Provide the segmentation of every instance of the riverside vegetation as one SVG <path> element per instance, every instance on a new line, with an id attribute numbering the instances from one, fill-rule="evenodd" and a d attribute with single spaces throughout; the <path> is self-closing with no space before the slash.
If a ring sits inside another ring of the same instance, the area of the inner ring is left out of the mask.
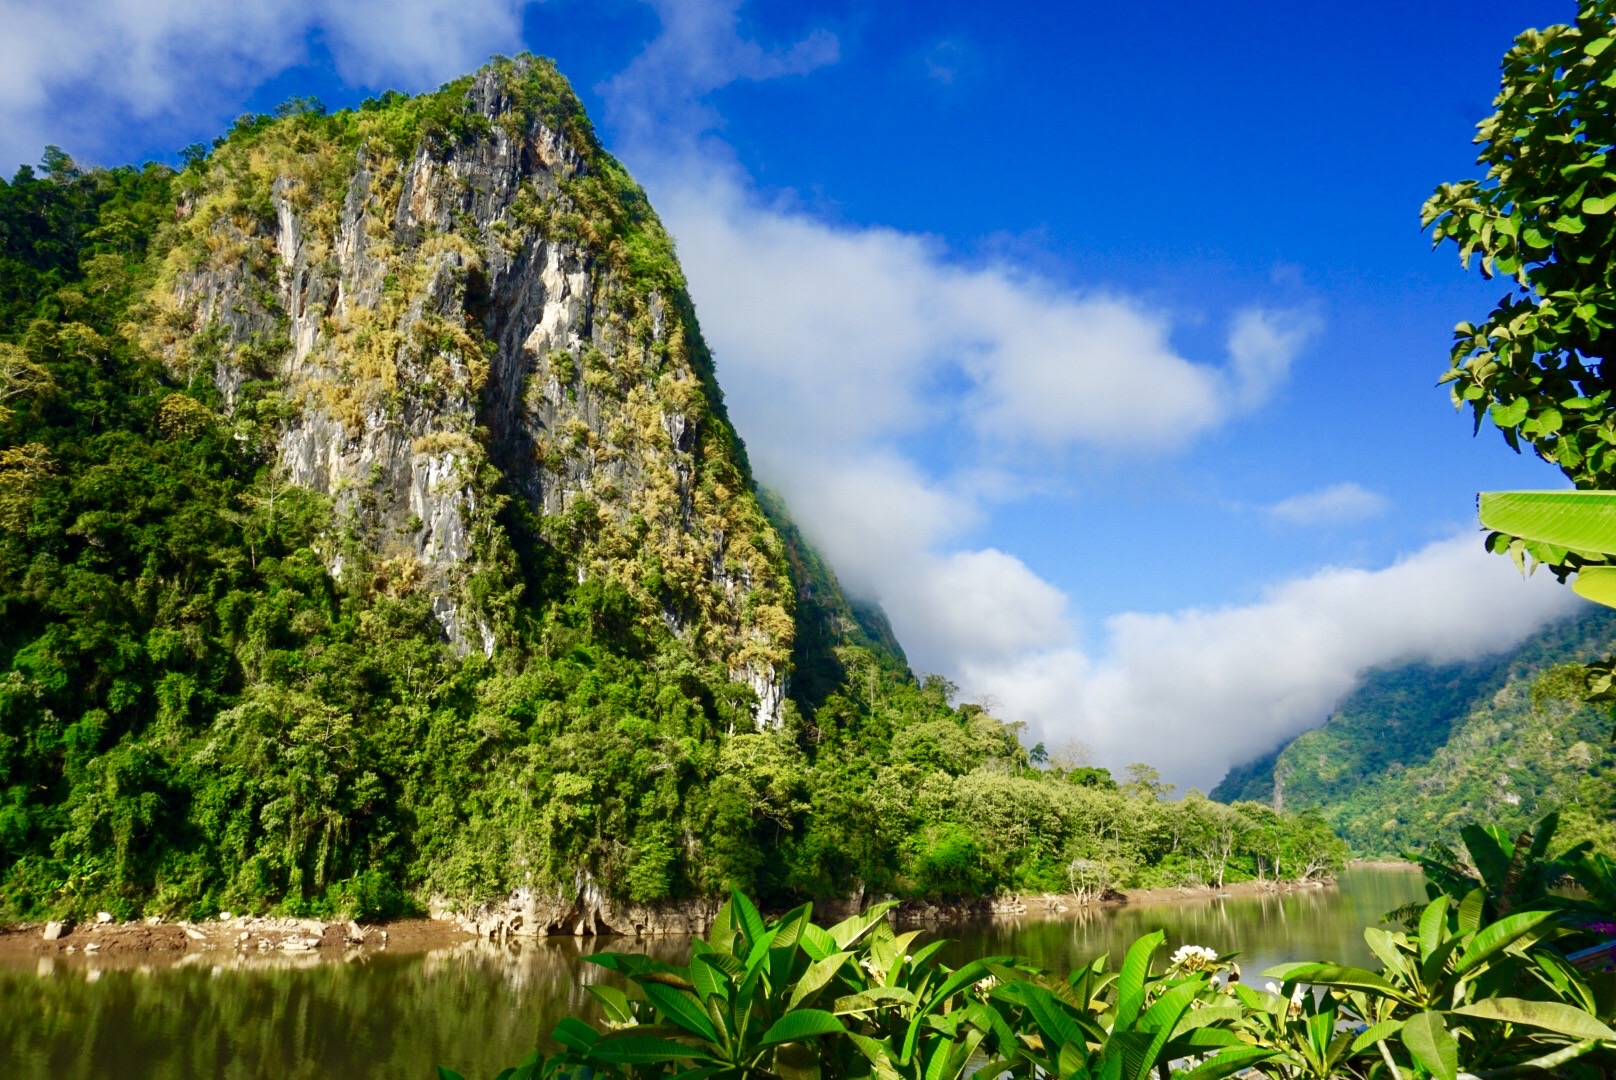
<path id="1" fill-rule="evenodd" d="M 554 1056 L 537 1054 L 500 1074 L 502 1080 L 620 1077 L 897 1078 L 959 1080 L 967 1076 L 1214 1080 L 1238 1074 L 1288 1080 L 1360 1077 L 1607 1077 L 1616 1065 L 1616 1033 L 1610 1026 L 1616 975 L 1584 976 L 1565 955 L 1589 940 L 1589 921 L 1616 901 L 1616 863 L 1579 852 L 1564 862 L 1544 858 L 1554 827 L 1551 819 L 1517 845 L 1499 831 L 1469 830 L 1474 873 L 1432 861 L 1430 903 L 1413 907 L 1404 930 L 1366 929 L 1365 940 L 1382 965 L 1378 972 L 1327 963 L 1286 963 L 1263 973 L 1263 989 L 1241 981 L 1235 957 L 1187 944 L 1159 965 L 1160 931 L 1136 940 L 1114 972 L 1105 956 L 1062 976 L 1007 956 L 980 957 L 952 970 L 938 961 L 939 940 L 920 945 L 920 932 L 893 933 L 883 904 L 825 930 L 812 923 L 807 905 L 767 924 L 741 893 L 721 908 L 708 940 L 693 939 L 684 967 L 623 953 L 588 958 L 625 978 L 629 991 L 603 983 L 587 986 L 606 1015 L 600 1026 L 563 1018 L 550 1033 Z M 1572 868 L 1590 888 L 1593 903 L 1557 897 L 1543 888 Z"/>
<path id="2" fill-rule="evenodd" d="M 1073 758 L 1050 763 L 980 705 L 956 702 L 946 681 L 914 679 L 878 608 L 847 598 L 773 496 L 755 491 L 669 242 L 643 194 L 599 144 L 571 90 L 548 62 L 523 56 L 414 99 L 391 93 L 335 115 L 299 100 L 186 152 L 184 167 L 82 169 L 55 149 L 0 190 L 0 919 L 260 911 L 367 917 L 492 900 L 520 888 L 570 904 L 601 894 L 642 906 L 744 890 L 773 906 L 856 893 L 943 898 L 1327 874 L 1346 850 L 1319 818 L 1168 794 L 1148 768 L 1120 781 Z"/>

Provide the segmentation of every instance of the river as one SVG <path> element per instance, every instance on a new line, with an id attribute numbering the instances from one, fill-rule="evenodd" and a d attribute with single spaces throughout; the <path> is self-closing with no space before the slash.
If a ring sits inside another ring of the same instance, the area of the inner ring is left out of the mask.
<path id="1" fill-rule="evenodd" d="M 479 943 L 427 953 L 371 953 L 348 961 L 298 957 L 237 961 L 212 953 L 194 953 L 178 962 L 56 957 L 0 962 L 0 1076 L 10 1080 L 72 1080 L 113 1077 L 123 1080 L 291 1080 L 295 1078 L 431 1078 L 438 1062 L 481 1080 L 523 1056 L 561 1015 L 590 1011 L 582 983 L 607 975 L 581 958 L 591 951 L 637 949 L 675 961 L 684 957 L 684 938 L 645 943 L 565 939 L 498 948 Z M 1168 949 L 1187 943 L 1240 953 L 1248 982 L 1269 965 L 1298 958 L 1369 964 L 1361 932 L 1385 911 L 1424 896 L 1419 873 L 1407 870 L 1353 867 L 1335 888 L 1138 905 L 1045 918 L 957 924 L 940 928 L 954 963 L 967 956 L 1014 953 L 1061 972 L 1109 950 L 1115 963 L 1134 937 L 1165 929 Z"/>

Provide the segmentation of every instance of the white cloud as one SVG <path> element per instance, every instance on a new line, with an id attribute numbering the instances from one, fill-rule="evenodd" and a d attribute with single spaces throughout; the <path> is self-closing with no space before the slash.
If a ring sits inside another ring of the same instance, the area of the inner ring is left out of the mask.
<path id="1" fill-rule="evenodd" d="M 309 59 L 309 41 L 317 37 L 328 48 L 341 76 L 351 84 L 419 91 L 476 67 L 495 51 L 512 51 L 520 46 L 520 15 L 528 0 L 129 0 L 66 0 L 48 5 L 27 0 L 0 0 L 0 141 L 0 157 L 7 165 L 35 161 L 48 141 L 95 157 L 123 124 L 140 123 L 157 135 L 181 141 L 215 133 L 223 119 L 239 110 L 241 96 L 274 75 Z"/>
<path id="2" fill-rule="evenodd" d="M 1108 621 L 1104 649 L 1097 657 L 1062 648 L 1029 653 L 1008 664 L 970 663 L 958 678 L 967 687 L 996 695 L 1017 718 L 1031 721 L 1052 741 L 1078 737 L 1094 746 L 1102 762 L 1113 767 L 1144 759 L 1180 783 L 1209 787 L 1231 766 L 1263 753 L 1322 719 L 1371 667 L 1420 659 L 1443 663 L 1508 648 L 1543 623 L 1583 603 L 1546 574 L 1523 581 L 1509 562 L 1486 553 L 1476 534 L 1436 542 L 1382 570 L 1331 568 L 1275 587 L 1258 603 L 1210 610 L 1190 609 L 1170 614 L 1125 614 Z"/>
<path id="3" fill-rule="evenodd" d="M 1308 310 L 1274 310 L 1255 308 L 1238 313 L 1232 324 L 1227 343 L 1233 377 L 1233 397 L 1242 407 L 1250 409 L 1262 405 L 1285 380 L 1293 360 L 1305 343 L 1322 328 L 1317 314 Z"/>
<path id="4" fill-rule="evenodd" d="M 1286 523 L 1302 525 L 1322 525 L 1351 523 L 1379 517 L 1387 511 L 1389 504 L 1385 497 L 1354 482 L 1342 482 L 1313 491 L 1291 496 L 1264 508 L 1268 515 Z"/>
<path id="5" fill-rule="evenodd" d="M 673 232 L 709 338 L 720 359 L 731 406 L 765 458 L 798 455 L 803 447 L 881 439 L 941 423 L 992 448 L 1136 445 L 1170 450 L 1256 406 L 1275 388 L 1317 321 L 1292 313 L 1252 309 L 1234 313 L 1225 365 L 1189 360 L 1171 344 L 1172 315 L 1125 296 L 1068 289 L 1008 264 L 963 265 L 936 239 L 886 228 L 833 226 L 786 200 L 765 203 L 732 171 L 703 158 L 642 151 L 632 154 Z"/>

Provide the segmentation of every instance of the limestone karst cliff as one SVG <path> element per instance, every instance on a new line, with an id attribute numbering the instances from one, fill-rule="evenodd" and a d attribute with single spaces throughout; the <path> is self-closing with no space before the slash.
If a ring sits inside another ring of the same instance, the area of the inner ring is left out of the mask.
<path id="1" fill-rule="evenodd" d="M 395 573 L 418 576 L 450 641 L 491 654 L 510 629 L 469 583 L 502 542 L 489 507 L 503 492 L 528 504 L 572 561 L 578 579 L 599 575 L 620 583 L 706 659 L 719 660 L 757 695 L 757 720 L 778 727 L 793 638 L 792 599 L 782 544 L 760 510 L 667 236 L 639 189 L 601 148 L 570 90 L 547 63 L 527 58 L 498 62 L 434 97 L 429 108 L 398 105 L 355 113 L 337 141 L 292 117 L 222 146 L 179 197 L 180 230 L 150 297 L 146 341 L 180 377 L 211 377 L 232 412 L 248 380 L 267 381 L 287 408 L 274 440 L 286 480 L 326 494 Z M 327 565 L 340 578 L 343 556 L 332 549 Z"/>
<path id="2" fill-rule="evenodd" d="M 731 885 L 784 899 L 889 888 L 953 833 L 914 845 L 913 765 L 892 761 L 893 747 L 949 741 L 948 768 L 1026 762 L 1015 737 L 976 706 L 953 706 L 946 682 L 917 683 L 877 606 L 849 599 L 774 496 L 759 489 L 733 429 L 671 243 L 641 190 L 599 143 L 577 99 L 550 62 L 522 56 L 414 98 L 391 93 L 336 113 L 304 100 L 240 120 L 211 146 L 187 149 L 183 165 L 83 169 L 57 149 L 0 188 L 0 917 L 276 909 L 295 914 L 457 910 L 528 931 L 689 926 Z M 951 782 L 937 781 L 932 802 L 953 807 Z"/>

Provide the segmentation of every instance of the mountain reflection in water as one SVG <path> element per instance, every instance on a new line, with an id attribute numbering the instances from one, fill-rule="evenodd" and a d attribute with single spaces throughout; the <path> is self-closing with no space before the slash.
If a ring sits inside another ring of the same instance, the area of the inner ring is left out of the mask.
<path id="1" fill-rule="evenodd" d="M 188 954 L 176 962 L 137 957 L 40 957 L 0 964 L 0 1075 L 10 1080 L 67 1080 L 104 1076 L 149 1080 L 430 1077 L 437 1062 L 474 1077 L 488 1076 L 521 1058 L 562 1015 L 594 1015 L 584 984 L 617 977 L 581 959 L 595 951 L 639 951 L 677 962 L 686 954 L 684 938 L 639 942 L 623 939 L 554 939 L 501 948 L 477 942 L 426 953 L 369 953 L 343 960 L 308 957 L 239 958 L 222 952 Z M 1187 943 L 1240 953 L 1247 980 L 1260 984 L 1261 969 L 1286 960 L 1317 959 L 1364 965 L 1372 960 L 1360 932 L 1387 910 L 1424 896 L 1418 872 L 1358 867 L 1343 874 L 1339 888 L 1191 900 L 1106 910 L 1086 909 L 1053 918 L 951 924 L 934 931 L 957 941 L 945 951 L 951 964 L 973 955 L 1015 953 L 1053 970 L 1065 971 L 1108 950 L 1116 963 L 1133 938 L 1156 929 L 1166 930 L 1168 950 Z"/>

